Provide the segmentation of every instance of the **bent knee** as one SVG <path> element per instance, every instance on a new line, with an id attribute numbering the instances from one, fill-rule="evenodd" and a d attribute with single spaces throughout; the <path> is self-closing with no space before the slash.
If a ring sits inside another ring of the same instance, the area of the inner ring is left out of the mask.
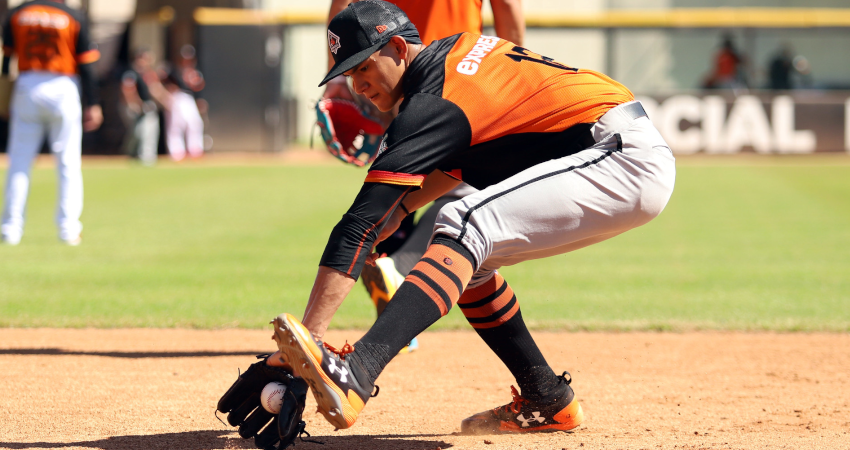
<path id="1" fill-rule="evenodd" d="M 469 213 L 470 207 L 461 199 L 447 204 L 441 208 L 434 225 L 433 236 L 445 235 L 457 241 L 471 253 L 478 268 L 487 258 L 493 248 L 486 232 Z"/>
<path id="2" fill-rule="evenodd" d="M 660 215 L 668 203 L 672 195 L 675 181 L 675 172 L 663 173 L 658 177 L 656 181 L 645 186 L 641 194 L 639 209 L 639 221 L 641 225 L 648 222 Z"/>

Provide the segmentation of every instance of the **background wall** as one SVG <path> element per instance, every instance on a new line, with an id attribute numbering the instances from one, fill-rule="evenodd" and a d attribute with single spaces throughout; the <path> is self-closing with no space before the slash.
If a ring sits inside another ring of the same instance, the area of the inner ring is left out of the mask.
<path id="1" fill-rule="evenodd" d="M 818 90 L 850 89 L 850 29 L 744 30 L 736 29 L 666 30 L 609 30 L 540 28 L 528 27 L 524 46 L 572 66 L 602 71 L 623 83 L 637 94 L 666 96 L 678 92 L 698 90 L 713 66 L 713 61 L 723 36 L 728 33 L 747 62 L 746 71 L 751 90 L 765 87 L 771 58 L 784 46 L 789 47 L 794 55 L 805 57 L 811 71 L 803 81 L 806 87 Z M 163 59 L 173 56 L 182 45 L 188 43 L 198 45 L 198 28 L 192 16 L 197 7 L 215 7 L 256 9 L 270 17 L 283 13 L 305 12 L 321 18 L 327 14 L 331 0 L 300 0 L 68 0 L 69 5 L 87 7 L 92 23 L 92 33 L 104 56 L 97 73 L 105 80 L 109 80 L 125 43 L 122 39 L 129 23 L 133 23 L 128 43 L 130 48 L 142 45 L 150 47 Z M 316 86 L 325 73 L 327 60 L 324 25 L 280 26 L 277 36 L 269 36 L 266 43 L 275 41 L 283 43 L 280 92 L 286 106 L 281 110 L 287 124 L 296 130 L 291 135 L 302 144 L 309 141 L 314 121 L 313 107 L 324 91 Z M 577 14 L 623 10 L 661 10 L 673 8 L 759 7 L 847 8 L 850 4 L 845 0 L 524 0 L 523 7 L 527 17 L 568 17 Z M 232 59 L 232 48 L 223 50 L 198 48 L 202 66 L 211 68 L 236 63 Z M 156 14 L 164 7 L 170 8 L 174 16 L 167 24 L 158 19 Z M 0 0 L 0 10 L 18 5 L 22 0 Z M 244 76 L 227 83 L 235 87 L 250 80 Z M 484 17 L 492 17 L 489 0 L 484 0 Z M 230 42 L 230 47 L 240 47 L 240 42 Z M 492 28 L 485 28 L 484 33 L 493 34 Z M 216 109 L 227 105 L 211 105 Z"/>

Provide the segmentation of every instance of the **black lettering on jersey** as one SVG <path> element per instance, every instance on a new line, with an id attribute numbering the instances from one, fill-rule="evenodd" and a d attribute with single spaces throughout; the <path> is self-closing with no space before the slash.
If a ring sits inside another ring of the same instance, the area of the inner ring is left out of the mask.
<path id="1" fill-rule="evenodd" d="M 542 64 L 561 69 L 578 72 L 578 69 L 566 66 L 560 63 L 554 61 L 554 59 L 541 55 L 541 59 L 538 59 L 526 53 L 528 50 L 519 46 L 514 46 L 512 51 L 519 54 L 510 54 L 506 53 L 505 55 L 516 62 L 520 62 L 525 60 Z"/>

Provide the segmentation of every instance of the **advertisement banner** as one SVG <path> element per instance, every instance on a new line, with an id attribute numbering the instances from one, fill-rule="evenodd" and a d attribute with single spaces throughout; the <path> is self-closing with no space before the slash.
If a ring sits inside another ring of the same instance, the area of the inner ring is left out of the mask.
<path id="1" fill-rule="evenodd" d="M 711 154 L 730 154 L 742 152 L 753 152 L 767 154 L 799 154 L 821 152 L 850 152 L 850 92 L 800 92 L 732 94 L 732 92 L 686 93 L 667 96 L 635 96 L 642 102 L 649 117 L 667 141 L 674 153 L 689 154 L 700 152 Z"/>

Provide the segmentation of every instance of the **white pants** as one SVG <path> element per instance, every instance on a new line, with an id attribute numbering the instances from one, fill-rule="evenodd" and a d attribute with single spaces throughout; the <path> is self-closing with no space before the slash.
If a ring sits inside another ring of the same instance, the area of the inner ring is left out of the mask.
<path id="1" fill-rule="evenodd" d="M 139 160 L 145 165 L 152 166 L 157 162 L 157 156 L 160 128 L 159 117 L 153 100 L 143 103 L 141 112 L 122 103 L 119 109 L 127 130 L 123 145 L 124 153 Z"/>
<path id="2" fill-rule="evenodd" d="M 25 209 L 30 181 L 30 172 L 33 161 L 41 147 L 45 137 L 52 152 L 56 157 L 58 184 L 58 203 L 56 217 L 60 240 L 72 240 L 79 236 L 83 226 L 79 220 L 83 206 L 83 185 L 81 167 L 82 113 L 78 83 L 69 76 L 40 72 L 24 72 L 16 81 L 11 107 L 9 142 L 7 148 L 9 163 L 2 220 L 2 235 L 19 240 L 23 233 Z"/>
<path id="3" fill-rule="evenodd" d="M 499 267 L 573 251 L 610 238 L 646 223 L 661 213 L 671 196 L 675 180 L 675 161 L 669 147 L 647 117 L 631 118 L 621 105 L 604 114 L 591 130 L 597 144 L 576 154 L 536 165 L 499 183 L 444 206 L 437 219 L 434 234 L 444 234 L 460 240 L 473 254 L 478 268 L 468 287 L 480 285 L 490 279 Z"/>
<path id="4" fill-rule="evenodd" d="M 179 161 L 183 159 L 187 152 L 193 157 L 200 157 L 203 153 L 203 121 L 198 110 L 195 99 L 190 95 L 181 91 L 173 92 L 170 108 L 165 112 L 166 142 L 169 153 L 174 160 Z"/>

